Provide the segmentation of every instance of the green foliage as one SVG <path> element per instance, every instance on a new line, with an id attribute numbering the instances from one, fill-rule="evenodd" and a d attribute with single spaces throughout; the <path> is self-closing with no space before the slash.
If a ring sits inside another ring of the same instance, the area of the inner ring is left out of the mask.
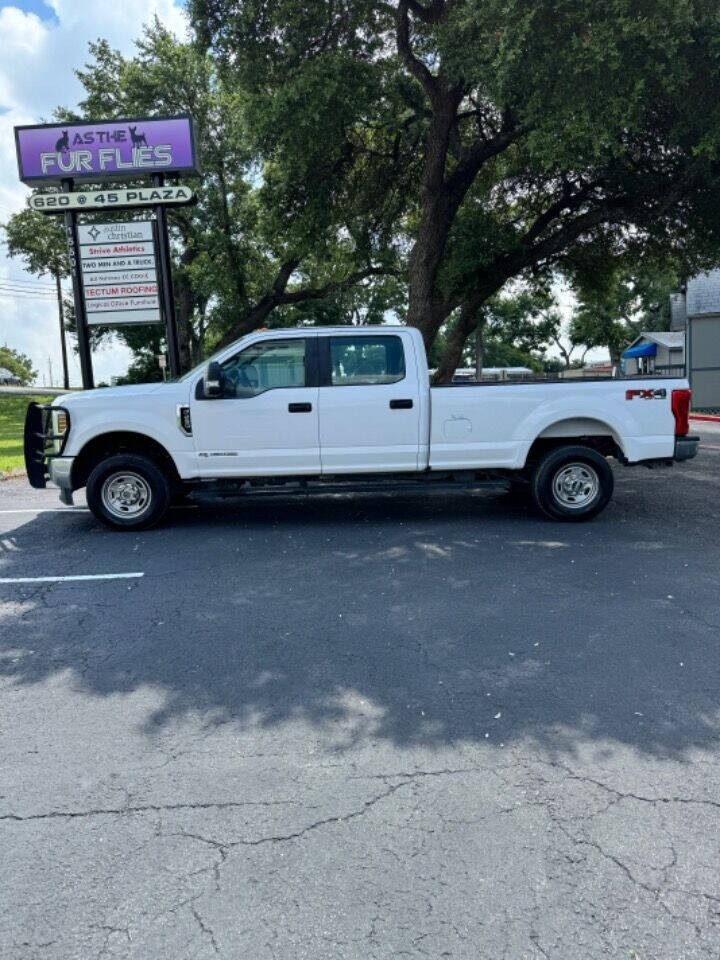
<path id="1" fill-rule="evenodd" d="M 14 469 L 22 468 L 24 464 L 24 449 L 23 445 L 24 423 L 28 404 L 32 401 L 43 403 L 48 402 L 48 397 L 3 395 L 0 398 L 0 472 L 7 472 Z"/>
<path id="2" fill-rule="evenodd" d="M 521 349 L 515 345 L 496 338 L 490 338 L 484 341 L 483 362 L 484 367 L 500 367 L 525 366 L 540 372 L 543 368 L 543 360 L 537 356 Z"/>
<path id="3" fill-rule="evenodd" d="M 454 337 L 439 335 L 446 349 L 457 349 L 474 328 L 473 313 L 515 277 L 547 278 L 571 256 L 615 259 L 642 252 L 683 262 L 687 270 L 709 265 L 720 256 L 720 187 L 716 169 L 720 145 L 720 8 L 710 0 L 616 0 L 609 4 L 577 0 L 404 0 L 384 4 L 330 0 L 301 5 L 288 0 L 191 0 L 189 10 L 201 43 L 217 58 L 227 86 L 248 92 L 247 129 L 262 177 L 263 223 L 272 235 L 282 232 L 296 247 L 317 240 L 317 250 L 337 251 L 338 231 L 399 264 L 408 285 L 407 320 L 420 328 L 430 344 L 450 318 Z M 456 310 L 464 310 L 462 323 L 452 319 Z"/>
<path id="4" fill-rule="evenodd" d="M 70 272 L 65 232 L 59 217 L 44 215 L 28 208 L 11 216 L 6 224 L 1 227 L 5 235 L 4 241 L 10 256 L 22 259 L 27 270 L 34 275 L 48 274 L 66 277 Z"/>
<path id="5" fill-rule="evenodd" d="M 27 356 L 11 348 L 6 344 L 0 347 L 0 367 L 7 369 L 13 374 L 20 379 L 22 385 L 30 384 L 38 375 L 32 366 L 32 360 Z"/>
<path id="6" fill-rule="evenodd" d="M 119 378 L 117 382 L 121 385 L 126 384 L 162 382 L 163 378 L 162 370 L 159 365 L 158 356 L 163 353 L 162 328 L 158 326 L 152 327 L 127 327 L 123 329 L 123 340 L 133 353 L 133 360 L 124 376 Z"/>
<path id="7" fill-rule="evenodd" d="M 348 88 L 348 73 L 336 74 L 340 64 L 320 64 L 316 74 L 305 77 L 305 89 L 286 88 L 273 102 L 264 101 L 258 84 L 228 83 L 211 52 L 176 40 L 157 20 L 142 34 L 135 57 L 124 58 L 103 41 L 91 45 L 92 61 L 78 73 L 87 94 L 78 106 L 81 117 L 189 112 L 195 119 L 201 177 L 193 184 L 200 198 L 197 206 L 172 210 L 169 217 L 173 237 L 174 279 L 184 366 L 194 363 L 221 341 L 262 324 L 284 324 L 295 315 L 307 289 L 312 303 L 304 312 L 307 318 L 328 310 L 337 314 L 345 292 L 354 286 L 347 278 L 370 266 L 378 248 L 334 214 L 332 193 L 338 186 L 343 161 L 331 149 L 351 110 L 343 98 L 362 73 L 348 58 L 344 69 L 358 74 Z M 120 335 L 139 355 L 134 371 L 149 371 L 153 363 L 141 355 L 151 348 L 155 333 L 146 331 L 144 344 L 121 328 Z M 378 313 L 370 290 L 361 304 L 351 304 L 364 315 Z M 312 117 L 303 109 L 308 99 L 319 103 Z M 325 290 L 329 299 L 324 308 L 319 306 Z"/>
<path id="8" fill-rule="evenodd" d="M 575 280 L 579 304 L 570 324 L 570 337 L 573 342 L 589 348 L 604 347 L 608 349 L 612 362 L 617 363 L 624 348 L 643 331 L 669 330 L 670 321 L 670 294 L 678 289 L 680 281 L 678 273 L 665 261 L 658 263 L 648 257 L 634 262 L 621 261 L 598 263 L 594 272 L 576 274 Z"/>

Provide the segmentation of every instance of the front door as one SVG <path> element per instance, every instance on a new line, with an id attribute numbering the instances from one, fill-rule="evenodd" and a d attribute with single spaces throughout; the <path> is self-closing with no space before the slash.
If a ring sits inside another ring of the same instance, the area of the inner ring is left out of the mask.
<path id="1" fill-rule="evenodd" d="M 202 476 L 235 476 L 239 477 L 320 474 L 318 425 L 318 387 L 308 385 L 316 380 L 311 374 L 315 338 L 260 339 L 221 363 L 223 397 L 216 399 L 193 398 L 191 408 L 198 472 Z"/>
<path id="2" fill-rule="evenodd" d="M 371 472 L 413 472 L 419 469 L 420 422 L 419 385 L 414 356 L 407 356 L 402 337 L 396 334 L 372 334 L 318 336 L 322 387 L 319 391 L 321 460 L 323 474 Z"/>

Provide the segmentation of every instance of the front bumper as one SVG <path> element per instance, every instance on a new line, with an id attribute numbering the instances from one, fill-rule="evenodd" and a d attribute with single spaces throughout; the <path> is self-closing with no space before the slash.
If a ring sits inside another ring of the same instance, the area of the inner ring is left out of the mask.
<path id="1" fill-rule="evenodd" d="M 699 436 L 684 436 L 675 438 L 675 447 L 674 460 L 679 462 L 694 458 L 697 454 L 699 446 L 700 440 Z"/>
<path id="2" fill-rule="evenodd" d="M 72 505 L 73 501 L 72 496 L 72 469 L 74 461 L 74 457 L 54 457 L 49 460 L 48 467 L 50 482 L 60 488 L 60 498 L 62 502 L 68 505 Z"/>

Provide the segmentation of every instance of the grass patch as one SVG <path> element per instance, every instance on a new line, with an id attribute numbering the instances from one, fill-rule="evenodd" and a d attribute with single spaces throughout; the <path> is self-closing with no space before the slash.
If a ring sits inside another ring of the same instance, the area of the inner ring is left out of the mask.
<path id="1" fill-rule="evenodd" d="M 47 396 L 36 396 L 30 394 L 21 396 L 9 395 L 0 395 L 0 472 L 6 472 L 16 468 L 24 468 L 23 434 L 25 417 L 28 404 L 33 400 L 42 403 L 47 403 L 52 399 Z"/>

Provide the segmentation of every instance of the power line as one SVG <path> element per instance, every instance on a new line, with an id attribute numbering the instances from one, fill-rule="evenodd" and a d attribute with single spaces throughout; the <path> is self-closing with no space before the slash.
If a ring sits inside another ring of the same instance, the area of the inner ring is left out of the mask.
<path id="1" fill-rule="evenodd" d="M 16 292 L 18 291 L 7 290 L 0 287 L 0 297 L 4 299 L 23 299 L 40 300 L 49 303 L 53 302 L 54 297 L 44 294 L 27 293 L 23 294 Z"/>
<path id="2" fill-rule="evenodd" d="M 55 285 L 47 284 L 46 285 L 40 284 L 32 285 L 34 284 L 21 284 L 20 282 L 0 277 L 0 283 L 8 285 L 16 286 L 23 289 L 36 290 L 45 290 L 50 291 L 56 289 Z"/>
<path id="3" fill-rule="evenodd" d="M 6 280 L 0 277 L 0 285 L 14 287 L 20 290 L 31 292 L 39 290 L 43 292 L 52 292 L 56 290 L 55 286 L 47 285 L 49 286 L 40 286 L 20 285 L 14 281 Z"/>
<path id="4" fill-rule="evenodd" d="M 0 283 L 16 285 L 28 286 L 34 289 L 38 288 L 47 289 L 55 289 L 54 285 L 50 283 L 45 283 L 31 280 L 19 279 L 8 277 L 0 276 Z"/>

